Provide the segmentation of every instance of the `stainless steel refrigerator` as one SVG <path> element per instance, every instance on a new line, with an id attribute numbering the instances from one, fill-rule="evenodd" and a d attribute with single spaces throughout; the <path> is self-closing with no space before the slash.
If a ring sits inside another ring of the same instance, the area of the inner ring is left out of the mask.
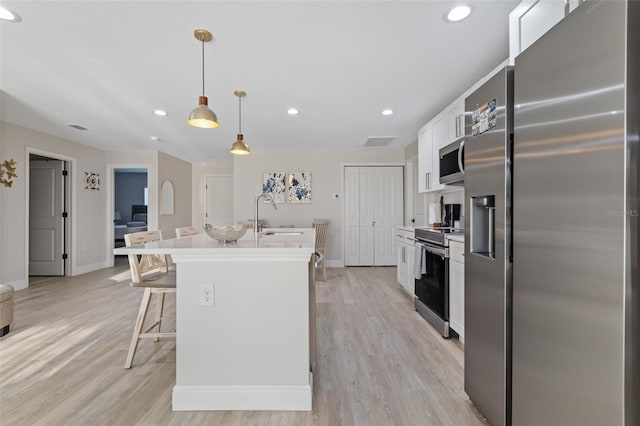
<path id="1" fill-rule="evenodd" d="M 510 313 L 511 305 L 511 154 L 513 127 L 513 69 L 509 67 L 499 72 L 465 100 L 466 132 L 464 151 L 465 165 L 465 368 L 465 391 L 480 411 L 493 426 L 509 424 L 511 325 Z"/>
<path id="2" fill-rule="evenodd" d="M 640 136 L 640 1 L 585 1 L 516 59 L 513 75 L 513 92 L 509 92 L 508 69 L 496 76 L 466 100 L 467 130 L 479 134 L 465 138 L 466 247 L 465 260 L 465 391 L 492 425 L 640 425 L 640 305 L 639 252 L 640 180 L 638 172 Z M 513 146 L 509 137 L 510 110 L 513 118 Z M 495 117 L 488 111 L 495 97 Z M 509 105 L 509 93 L 513 94 L 513 105 Z M 506 94 L 497 90 L 505 85 Z"/>

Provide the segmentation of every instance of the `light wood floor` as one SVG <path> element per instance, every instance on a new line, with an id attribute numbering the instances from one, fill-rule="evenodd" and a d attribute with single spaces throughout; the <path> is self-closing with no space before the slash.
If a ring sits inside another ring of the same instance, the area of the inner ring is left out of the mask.
<path id="1" fill-rule="evenodd" d="M 15 321 L 9 334 L 0 339 L 0 425 L 11 425 L 282 425 L 408 425 L 486 425 L 463 391 L 463 354 L 458 342 L 443 340 L 412 308 L 411 303 L 401 292 L 395 280 L 395 268 L 345 268 L 328 270 L 328 282 L 318 282 L 317 299 L 318 370 L 314 375 L 313 412 L 171 412 L 171 393 L 175 380 L 175 341 L 142 341 L 132 369 L 126 371 L 123 366 L 142 290 L 130 287 L 127 264 L 115 267 L 76 277 L 48 280 L 15 293 Z M 174 299 L 169 299 L 169 309 L 175 309 Z"/>

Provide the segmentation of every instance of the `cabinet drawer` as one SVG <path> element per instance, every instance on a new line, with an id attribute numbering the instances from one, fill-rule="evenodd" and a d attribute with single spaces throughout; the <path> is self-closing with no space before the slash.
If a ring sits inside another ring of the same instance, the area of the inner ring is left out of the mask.
<path id="1" fill-rule="evenodd" d="M 449 245 L 450 253 L 450 259 L 457 262 L 464 263 L 464 243 L 462 243 L 455 241 L 450 241 Z"/>
<path id="2" fill-rule="evenodd" d="M 397 229 L 396 233 L 399 238 L 402 239 L 413 239 L 414 237 L 414 233 L 415 232 L 402 229 Z"/>

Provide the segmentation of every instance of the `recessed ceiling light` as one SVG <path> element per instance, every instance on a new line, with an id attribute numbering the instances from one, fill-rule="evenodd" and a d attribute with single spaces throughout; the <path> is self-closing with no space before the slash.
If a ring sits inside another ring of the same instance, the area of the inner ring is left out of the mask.
<path id="1" fill-rule="evenodd" d="M 0 7 L 0 19 L 10 22 L 16 23 L 21 21 L 21 20 L 20 16 L 16 13 L 8 10 L 1 6 Z"/>
<path id="2" fill-rule="evenodd" d="M 298 110 L 294 108 L 291 108 L 287 110 L 287 113 L 290 115 L 296 115 L 300 112 Z"/>
<path id="3" fill-rule="evenodd" d="M 471 7 L 466 5 L 459 5 L 450 10 L 446 15 L 445 19 L 450 22 L 455 22 L 460 21 L 464 19 L 470 15 L 471 11 Z"/>
<path id="4" fill-rule="evenodd" d="M 388 116 L 393 114 L 394 113 L 393 110 L 389 109 L 385 109 L 382 111 L 382 115 Z"/>
<path id="5" fill-rule="evenodd" d="M 150 139 L 155 142 L 158 142 L 162 140 L 159 137 L 155 136 L 151 136 Z"/>
<path id="6" fill-rule="evenodd" d="M 159 109 L 157 109 L 153 111 L 153 115 L 154 114 L 158 116 L 167 116 L 167 112 L 163 110 Z"/>

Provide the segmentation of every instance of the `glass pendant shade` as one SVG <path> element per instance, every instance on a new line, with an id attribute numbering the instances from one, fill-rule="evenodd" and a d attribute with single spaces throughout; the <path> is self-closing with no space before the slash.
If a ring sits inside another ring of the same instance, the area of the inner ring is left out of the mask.
<path id="1" fill-rule="evenodd" d="M 199 106 L 192 110 L 188 120 L 188 124 L 195 127 L 202 128 L 215 128 L 219 125 L 216 114 L 212 110 L 208 108 L 208 101 L 206 96 L 199 96 Z"/>
<path id="2" fill-rule="evenodd" d="M 230 150 L 230 153 L 236 155 L 246 155 L 250 154 L 250 150 L 248 146 L 243 140 L 243 135 L 244 134 L 240 133 L 237 136 L 237 141 L 233 143 L 233 144 Z"/>

